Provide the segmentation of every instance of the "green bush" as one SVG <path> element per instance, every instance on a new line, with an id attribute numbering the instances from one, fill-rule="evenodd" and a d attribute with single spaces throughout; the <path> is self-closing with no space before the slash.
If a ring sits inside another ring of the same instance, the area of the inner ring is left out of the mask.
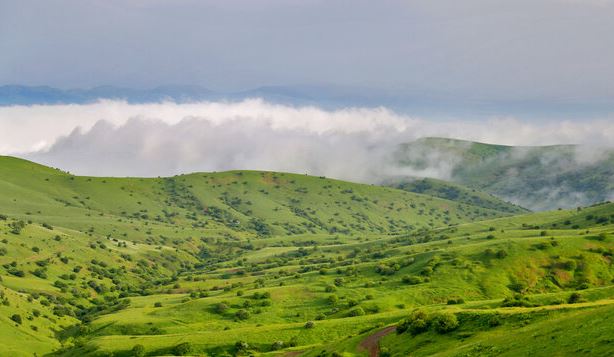
<path id="1" fill-rule="evenodd" d="M 248 311 L 244 309 L 240 309 L 242 310 L 238 310 L 235 314 L 235 317 L 240 320 L 245 320 L 249 319 L 250 315 L 249 311 Z"/>
<path id="2" fill-rule="evenodd" d="M 423 281 L 423 279 L 421 277 L 417 276 L 405 276 L 402 278 L 402 282 L 405 284 L 413 285 L 422 283 Z"/>
<path id="3" fill-rule="evenodd" d="M 11 320 L 19 324 L 22 324 L 22 319 L 21 315 L 17 314 L 13 314 L 11 317 Z"/>
<path id="4" fill-rule="evenodd" d="M 459 324 L 456 315 L 452 313 L 446 312 L 438 313 L 432 318 L 431 323 L 437 333 L 443 334 L 447 333 L 457 328 Z"/>
<path id="5" fill-rule="evenodd" d="M 246 351 L 250 348 L 249 344 L 247 342 L 243 341 L 237 341 L 235 344 L 235 349 L 237 352 Z"/>
<path id="6" fill-rule="evenodd" d="M 285 345 L 283 341 L 276 341 L 272 344 L 271 349 L 274 350 L 279 350 L 284 348 L 284 344 Z"/>
<path id="7" fill-rule="evenodd" d="M 188 342 L 184 342 L 184 343 L 179 344 L 174 347 L 172 352 L 176 355 L 180 356 L 184 356 L 188 355 L 193 352 L 193 348 L 192 344 Z"/>
<path id="8" fill-rule="evenodd" d="M 139 344 L 138 344 L 134 346 L 131 351 L 132 352 L 132 356 L 137 357 L 141 357 L 145 356 L 145 349 L 143 345 Z"/>
<path id="9" fill-rule="evenodd" d="M 359 307 L 356 308 L 351 310 L 350 309 L 349 316 L 353 317 L 357 316 L 361 316 L 365 315 L 365 312 L 363 308 Z"/>
<path id="10" fill-rule="evenodd" d="M 403 320 L 398 324 L 397 329 L 397 333 L 402 333 L 408 331 L 415 335 L 424 332 L 428 329 L 429 325 L 429 319 L 427 313 L 421 310 L 414 310 L 407 319 Z"/>
<path id="11" fill-rule="evenodd" d="M 576 292 L 575 292 L 571 294 L 568 299 L 568 303 L 571 304 L 578 303 L 582 301 L 582 295 Z"/>

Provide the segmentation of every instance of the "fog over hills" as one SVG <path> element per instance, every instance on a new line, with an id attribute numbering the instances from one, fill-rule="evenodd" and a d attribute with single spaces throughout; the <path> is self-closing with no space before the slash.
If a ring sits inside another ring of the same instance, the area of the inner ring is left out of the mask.
<path id="1" fill-rule="evenodd" d="M 63 91 L 47 87 L 5 87 L 4 106 L 0 106 L 0 153 L 15 155 L 80 174 L 110 176 L 163 176 L 190 172 L 247 169 L 305 173 L 367 183 L 407 182 L 422 177 L 449 181 L 492 194 L 502 199 L 533 210 L 567 208 L 613 199 L 614 162 L 611 148 L 614 125 L 607 119 L 532 122 L 512 117 L 496 117 L 472 120 L 456 119 L 438 119 L 404 114 L 384 107 L 342 107 L 335 109 L 296 103 L 313 101 L 319 103 L 328 92 L 320 93 L 320 97 L 308 97 L 305 92 L 286 89 L 283 93 L 271 88 L 237 94 L 235 99 L 221 99 L 220 95 L 199 87 L 183 86 L 160 87 L 152 90 L 137 90 L 101 87 L 90 90 Z M 260 98 L 246 100 L 251 94 L 277 97 L 273 102 Z M 426 137 L 447 137 L 467 140 L 420 139 Z M 296 104 L 279 104 L 289 98 Z M 493 144 L 476 144 L 472 142 L 488 142 Z"/>

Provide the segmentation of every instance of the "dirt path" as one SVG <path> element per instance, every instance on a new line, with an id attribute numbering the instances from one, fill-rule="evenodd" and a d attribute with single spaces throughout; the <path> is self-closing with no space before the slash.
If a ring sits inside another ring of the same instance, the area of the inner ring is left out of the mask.
<path id="1" fill-rule="evenodd" d="M 368 351 L 369 357 L 379 357 L 379 340 L 383 337 L 395 331 L 396 331 L 396 326 L 389 326 L 369 336 L 359 343 L 359 351 Z"/>

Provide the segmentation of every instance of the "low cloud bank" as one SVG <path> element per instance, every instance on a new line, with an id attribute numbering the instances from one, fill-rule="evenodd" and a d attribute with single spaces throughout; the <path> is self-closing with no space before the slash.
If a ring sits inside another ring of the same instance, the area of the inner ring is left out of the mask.
<path id="1" fill-rule="evenodd" d="M 457 157 L 425 152 L 412 153 L 425 163 L 422 167 L 405 167 L 397 162 L 394 153 L 399 144 L 430 136 L 445 137 L 508 145 L 534 145 L 581 144 L 573 157 L 564 159 L 543 157 L 542 160 L 559 160 L 563 170 L 600 161 L 606 148 L 613 146 L 614 120 L 607 120 L 530 122 L 514 118 L 495 118 L 483 121 L 455 120 L 431 120 L 402 115 L 383 108 L 352 108 L 330 111 L 314 107 L 295 107 L 268 103 L 258 99 L 238 102 L 227 102 L 131 104 L 119 101 L 105 101 L 84 105 L 43 105 L 0 107 L 0 154 L 17 155 L 82 175 L 133 176 L 163 176 L 196 171 L 218 171 L 236 169 L 274 170 L 319 175 L 362 182 L 376 182 L 390 176 L 410 175 L 450 179 L 454 169 L 460 162 Z"/>

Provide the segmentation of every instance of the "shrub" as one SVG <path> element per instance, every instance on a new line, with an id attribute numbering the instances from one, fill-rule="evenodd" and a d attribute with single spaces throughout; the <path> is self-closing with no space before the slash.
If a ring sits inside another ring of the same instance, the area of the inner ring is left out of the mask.
<path id="1" fill-rule="evenodd" d="M 458 297 L 456 298 L 449 298 L 447 301 L 447 305 L 462 304 L 465 302 L 463 298 Z"/>
<path id="2" fill-rule="evenodd" d="M 9 225 L 9 228 L 11 228 L 10 232 L 14 234 L 19 235 L 20 234 L 22 229 L 25 228 L 25 222 L 20 220 L 20 221 L 11 222 Z"/>
<path id="3" fill-rule="evenodd" d="M 238 319 L 243 320 L 247 320 L 250 316 L 250 312 L 244 309 L 240 309 L 242 310 L 238 310 L 235 314 L 235 317 Z"/>
<path id="4" fill-rule="evenodd" d="M 131 351 L 132 352 L 132 356 L 137 357 L 141 357 L 145 356 L 145 349 L 143 345 L 139 344 L 138 344 L 134 346 Z"/>
<path id="5" fill-rule="evenodd" d="M 17 314 L 13 314 L 11 317 L 11 320 L 19 324 L 22 324 L 22 319 L 21 315 Z"/>
<path id="6" fill-rule="evenodd" d="M 417 276 L 405 276 L 402 278 L 402 282 L 406 284 L 412 285 L 419 284 L 423 282 L 423 280 L 421 277 Z"/>
<path id="7" fill-rule="evenodd" d="M 521 294 L 513 294 L 515 295 L 511 297 L 507 297 L 503 300 L 502 305 L 504 307 L 533 307 L 536 305 L 529 301 L 528 297 L 525 296 Z"/>
<path id="8" fill-rule="evenodd" d="M 349 316 L 353 317 L 357 316 L 361 316 L 365 315 L 365 312 L 363 308 L 359 307 L 356 308 L 351 310 L 350 309 Z"/>
<path id="9" fill-rule="evenodd" d="M 495 256 L 499 259 L 503 259 L 508 256 L 508 252 L 502 249 L 500 250 L 498 250 Z"/>
<path id="10" fill-rule="evenodd" d="M 392 355 L 389 349 L 385 347 L 381 347 L 379 352 L 379 356 L 382 357 L 391 357 Z"/>
<path id="11" fill-rule="evenodd" d="M 425 311 L 419 310 L 414 310 L 408 318 L 400 322 L 397 327 L 397 333 L 402 333 L 408 331 L 415 335 L 423 332 L 427 330 L 429 325 L 429 321 L 428 316 Z"/>
<path id="12" fill-rule="evenodd" d="M 498 314 L 494 314 L 494 315 L 490 317 L 488 321 L 488 325 L 491 327 L 495 327 L 500 325 L 501 323 L 501 318 Z"/>
<path id="13" fill-rule="evenodd" d="M 272 344 L 271 349 L 274 350 L 279 350 L 284 348 L 284 344 L 285 345 L 283 341 L 276 341 Z"/>
<path id="14" fill-rule="evenodd" d="M 577 303 L 582 301 L 582 297 L 581 294 L 575 292 L 571 294 L 568 299 L 568 303 L 571 304 Z"/>
<path id="15" fill-rule="evenodd" d="M 456 315 L 452 313 L 446 312 L 437 313 L 432 319 L 431 322 L 435 330 L 435 331 L 441 334 L 444 334 L 453 330 L 457 328 L 459 324 Z"/>
<path id="16" fill-rule="evenodd" d="M 193 347 L 191 343 L 187 342 L 185 342 L 175 346 L 173 349 L 173 353 L 176 355 L 180 356 L 184 356 L 188 355 L 193 351 Z"/>
<path id="17" fill-rule="evenodd" d="M 249 349 L 249 345 L 247 342 L 243 341 L 238 341 L 235 343 L 235 347 L 236 351 L 240 352 L 241 351 L 246 351 Z"/>
<path id="18" fill-rule="evenodd" d="M 219 314 L 223 314 L 225 312 L 229 309 L 229 307 L 226 303 L 220 302 L 222 303 L 218 303 L 215 307 L 215 312 Z"/>
<path id="19" fill-rule="evenodd" d="M 328 297 L 327 300 L 330 305 L 336 305 L 338 301 L 338 297 L 337 296 L 333 294 Z"/>
<path id="20" fill-rule="evenodd" d="M 570 271 L 572 271 L 576 269 L 577 265 L 575 261 L 576 260 L 570 260 L 566 261 L 561 264 L 563 269 Z"/>
<path id="21" fill-rule="evenodd" d="M 310 329 L 315 327 L 315 323 L 313 321 L 310 321 L 306 322 L 304 326 L 306 329 Z"/>
<path id="22" fill-rule="evenodd" d="M 160 302 L 155 302 L 154 304 L 154 308 L 155 307 L 157 308 L 162 307 L 162 303 Z"/>

